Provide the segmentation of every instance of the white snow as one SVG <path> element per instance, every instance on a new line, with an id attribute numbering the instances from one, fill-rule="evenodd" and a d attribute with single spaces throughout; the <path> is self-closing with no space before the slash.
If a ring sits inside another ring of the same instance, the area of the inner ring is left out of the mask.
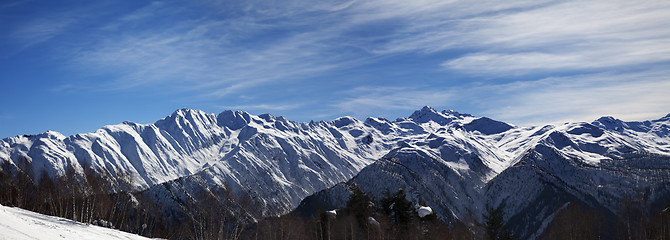
<path id="1" fill-rule="evenodd" d="M 521 214 L 531 204 L 544 200 L 542 193 L 550 180 L 563 191 L 583 199 L 594 199 L 603 207 L 616 211 L 624 197 L 633 195 L 637 189 L 660 189 L 648 202 L 667 193 L 667 181 L 670 177 L 670 135 L 670 118 L 641 122 L 625 122 L 615 129 L 603 124 L 582 122 L 532 127 L 516 127 L 491 120 L 475 121 L 456 113 L 442 112 L 427 107 L 415 112 L 410 118 L 401 118 L 392 122 L 371 118 L 367 121 L 378 129 L 397 134 L 396 147 L 383 157 L 362 170 L 359 174 L 343 185 L 356 185 L 364 191 L 378 196 L 404 189 L 409 200 L 422 199 L 442 220 L 465 219 L 472 213 L 477 219 L 486 206 L 500 206 L 504 202 L 504 211 L 510 216 Z M 536 229 L 523 229 L 521 233 L 528 237 L 543 229 L 543 220 L 548 219 L 560 205 L 555 204 L 550 206 L 544 206 L 530 222 Z M 345 187 L 339 187 L 326 194 L 327 198 L 342 207 L 346 201 Z M 463 126 L 469 122 L 483 125 Z M 498 131 L 510 127 L 507 131 Z"/>
<path id="2" fill-rule="evenodd" d="M 333 209 L 335 210 L 326 211 L 326 213 L 328 217 L 328 218 L 335 219 L 337 215 L 337 209 Z"/>
<path id="3" fill-rule="evenodd" d="M 670 155 L 669 118 L 640 122 L 626 122 L 605 118 L 592 123 L 574 123 L 523 128 L 454 111 L 438 111 L 426 106 L 410 116 L 392 121 L 381 118 L 369 118 L 364 122 L 351 117 L 344 117 L 329 121 L 301 123 L 266 114 L 255 116 L 245 112 L 226 111 L 217 115 L 195 110 L 181 109 L 153 124 L 137 124 L 129 122 L 104 127 L 95 132 L 66 137 L 54 132 L 31 136 L 20 136 L 0 140 L 0 162 L 9 161 L 16 166 L 18 158 L 25 156 L 32 162 L 35 172 L 45 171 L 51 176 L 62 175 L 69 166 L 81 173 L 85 164 L 103 172 L 128 174 L 137 189 L 142 190 L 178 178 L 190 186 L 205 183 L 213 187 L 230 187 L 235 191 L 247 193 L 266 204 L 258 207 L 264 210 L 273 209 L 272 216 L 292 210 L 306 196 L 349 180 L 359 173 L 358 183 L 378 183 L 366 190 L 383 197 L 383 190 L 395 191 L 401 187 L 407 189 L 408 196 L 420 194 L 438 215 L 452 215 L 457 218 L 472 210 L 482 209 L 487 200 L 482 195 L 488 183 L 532 153 L 547 155 L 541 169 L 553 174 L 581 191 L 603 192 L 606 198 L 617 198 L 609 192 L 617 192 L 614 183 L 636 183 L 623 176 L 612 176 L 611 172 L 593 170 L 634 151 Z M 564 158 L 592 168 L 576 174 Z M 187 187 L 182 187 L 185 196 L 198 194 Z M 514 196 L 502 195 L 494 201 Z M 528 191 L 535 191 L 535 187 L 529 186 Z M 617 201 L 610 201 L 612 207 Z"/>
<path id="4" fill-rule="evenodd" d="M 372 217 L 368 217 L 368 224 L 372 226 L 373 226 L 378 229 L 380 228 L 380 224 L 376 219 Z"/>
<path id="5" fill-rule="evenodd" d="M 64 239 L 97 240 L 117 239 L 140 240 L 149 238 L 117 230 L 91 225 L 89 225 L 62 218 L 44 215 L 37 213 L 17 208 L 13 208 L 0 205 L 0 240 L 19 240 L 50 239 Z"/>
<path id="6" fill-rule="evenodd" d="M 433 213 L 432 208 L 425 206 L 420 206 L 417 211 L 418 215 L 422 218 L 429 215 Z"/>

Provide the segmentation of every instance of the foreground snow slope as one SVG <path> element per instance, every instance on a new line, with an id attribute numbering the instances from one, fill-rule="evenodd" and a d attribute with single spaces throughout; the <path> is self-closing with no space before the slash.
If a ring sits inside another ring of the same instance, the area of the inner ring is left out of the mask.
<path id="1" fill-rule="evenodd" d="M 85 240 L 128 239 L 150 239 L 141 236 L 112 229 L 89 225 L 62 218 L 44 215 L 37 213 L 17 208 L 13 208 L 0 205 L 0 240 L 47 239 L 78 239 Z"/>

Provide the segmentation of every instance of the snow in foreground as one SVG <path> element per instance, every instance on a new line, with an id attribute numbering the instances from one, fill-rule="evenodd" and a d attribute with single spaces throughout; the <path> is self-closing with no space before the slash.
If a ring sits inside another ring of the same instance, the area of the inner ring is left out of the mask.
<path id="1" fill-rule="evenodd" d="M 17 208 L 13 208 L 0 205 L 0 240 L 10 239 L 14 240 L 25 239 L 93 239 L 97 240 L 110 239 L 148 239 L 148 238 L 116 230 L 85 224 L 62 218 L 44 215 L 37 213 Z"/>

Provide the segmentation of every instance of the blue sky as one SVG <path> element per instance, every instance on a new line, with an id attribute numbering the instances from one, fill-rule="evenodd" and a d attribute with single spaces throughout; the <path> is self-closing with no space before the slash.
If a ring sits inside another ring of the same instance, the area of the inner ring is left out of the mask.
<path id="1" fill-rule="evenodd" d="M 296 0 L 237 0 L 217 1 L 197 0 L 192 1 L 3 1 L 0 5 L 0 94 L 4 103 L 0 111 L 0 138 L 55 130 L 67 135 L 93 131 L 105 125 L 127 121 L 150 124 L 180 108 L 191 108 L 216 113 L 229 109 L 247 111 L 253 114 L 270 113 L 298 121 L 329 120 L 346 115 L 363 119 L 369 116 L 381 116 L 390 119 L 405 117 L 425 105 L 490 117 L 519 125 L 593 120 L 607 114 L 626 120 L 657 119 L 670 112 L 670 1 L 504 1 Z"/>

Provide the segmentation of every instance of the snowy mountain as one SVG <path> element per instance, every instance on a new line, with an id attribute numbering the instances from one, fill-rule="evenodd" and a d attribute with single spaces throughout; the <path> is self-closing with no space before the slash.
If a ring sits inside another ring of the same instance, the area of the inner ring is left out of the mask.
<path id="1" fill-rule="evenodd" d="M 93 240 L 120 239 L 137 240 L 150 239 L 145 237 L 116 230 L 92 225 L 88 225 L 67 219 L 49 216 L 17 208 L 12 208 L 0 205 L 0 239 L 24 240 L 22 239 L 70 239 Z"/>
<path id="2" fill-rule="evenodd" d="M 414 200 L 422 199 L 442 219 L 449 222 L 480 218 L 485 207 L 502 207 L 513 229 L 526 238 L 538 237 L 557 213 L 569 202 L 576 202 L 614 214 L 627 199 L 643 196 L 645 206 L 658 206 L 670 193 L 670 115 L 657 120 L 640 122 L 625 122 L 607 116 L 590 123 L 570 123 L 556 126 L 518 127 L 488 118 L 424 107 L 409 116 L 391 121 L 383 118 L 368 118 L 364 122 L 347 116 L 330 121 L 300 123 L 267 114 L 256 116 L 243 112 L 226 111 L 216 115 L 188 109 L 181 109 L 153 124 L 139 124 L 128 122 L 104 127 L 93 133 L 79 134 L 67 137 L 51 131 L 38 135 L 7 138 L 0 141 L 0 162 L 8 163 L 16 170 L 28 172 L 36 183 L 41 176 L 58 177 L 71 172 L 82 174 L 90 168 L 111 182 L 112 191 L 129 190 L 167 209 L 171 213 L 208 206 L 201 196 L 214 196 L 218 201 L 225 202 L 222 193 L 233 193 L 239 197 L 235 206 L 242 208 L 241 199 L 246 199 L 261 216 L 277 216 L 298 207 L 299 211 L 342 207 L 350 195 L 349 186 L 355 185 L 379 198 L 401 188 Z"/>
<path id="3" fill-rule="evenodd" d="M 665 136 L 659 136 L 652 132 L 637 132 L 630 129 L 619 132 L 600 128 L 597 120 L 593 123 L 573 123 L 554 127 L 548 131 L 536 132 L 540 137 L 524 152 L 516 157 L 513 165 L 488 183 L 484 190 L 488 205 L 498 206 L 502 205 L 504 210 L 515 214 L 510 216 L 510 220 L 517 223 L 517 231 L 535 237 L 540 235 L 544 222 L 550 221 L 552 216 L 566 203 L 579 203 L 608 214 L 616 215 L 628 200 L 639 199 L 641 209 L 646 209 L 647 214 L 665 204 L 670 194 L 670 139 Z M 654 127 L 667 128 L 670 122 L 661 120 L 654 122 Z"/>
<path id="4" fill-rule="evenodd" d="M 447 222 L 480 220 L 486 207 L 500 208 L 507 213 L 505 221 L 524 239 L 534 239 L 541 235 L 556 214 L 571 203 L 584 205 L 608 216 L 614 216 L 630 199 L 641 199 L 640 208 L 645 209 L 650 213 L 664 205 L 670 195 L 670 140 L 667 133 L 670 118 L 665 117 L 658 120 L 628 123 L 610 118 L 602 118 L 592 123 L 570 123 L 562 125 L 520 128 L 486 118 L 478 118 L 462 125 L 439 121 L 418 123 L 426 129 L 439 129 L 424 138 L 415 138 L 413 142 L 402 145 L 362 170 L 351 180 L 307 197 L 296 210 L 306 215 L 317 209 L 334 209 L 343 208 L 354 185 L 378 198 L 402 189 L 414 200 L 422 200 Z M 442 129 L 434 124 L 445 124 Z"/>
<path id="5" fill-rule="evenodd" d="M 216 115 L 195 110 L 181 109 L 153 124 L 139 124 L 127 122 L 117 125 L 106 126 L 93 133 L 79 134 L 67 137 L 51 131 L 38 135 L 7 138 L 0 141 L 0 161 L 7 161 L 18 168 L 27 161 L 31 167 L 30 174 L 38 181 L 43 172 L 50 177 L 65 175 L 69 168 L 80 174 L 88 167 L 116 182 L 123 181 L 130 183 L 133 191 L 146 191 L 171 198 L 156 200 L 180 202 L 197 194 L 196 190 L 181 185 L 199 186 L 206 191 L 217 188 L 229 188 L 237 193 L 248 195 L 261 204 L 264 215 L 277 215 L 290 210 L 298 204 L 301 199 L 315 192 L 351 178 L 361 169 L 390 151 L 400 142 L 429 134 L 436 121 L 446 123 L 466 117 L 454 112 L 439 113 L 428 107 L 416 112 L 408 119 L 400 119 L 393 122 L 379 118 L 370 118 L 363 122 L 350 117 L 342 117 L 329 122 L 300 123 L 267 114 L 256 116 L 243 112 L 226 111 Z M 416 122 L 425 121 L 428 128 L 420 127 Z M 175 194 L 171 189 L 181 189 L 185 193 Z"/>

